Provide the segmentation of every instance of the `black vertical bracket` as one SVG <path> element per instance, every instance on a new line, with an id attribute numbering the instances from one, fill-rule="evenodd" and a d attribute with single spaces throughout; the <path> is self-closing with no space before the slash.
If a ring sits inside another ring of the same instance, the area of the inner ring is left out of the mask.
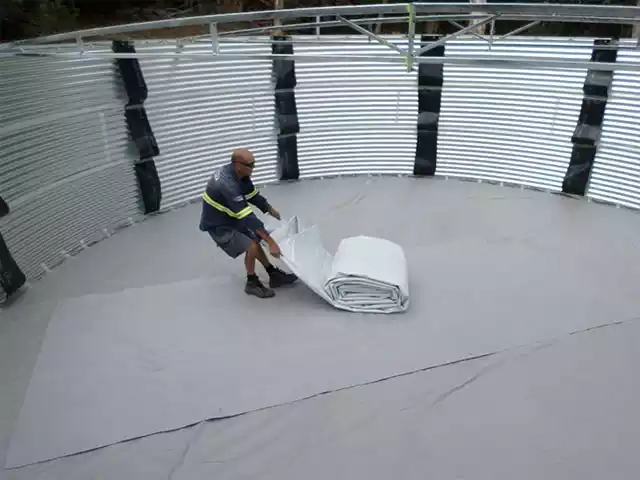
<path id="1" fill-rule="evenodd" d="M 19 293 L 21 289 L 26 282 L 26 277 L 14 259 L 1 234 L 0 235 L 0 285 L 5 294 L 5 304 L 11 299 L 14 294 Z M 4 199 L 0 196 L 0 218 L 4 217 L 10 213 L 9 206 Z"/>
<path id="2" fill-rule="evenodd" d="M 437 161 L 437 147 L 438 129 L 443 82 L 443 63 L 418 63 L 418 112 L 416 153 L 413 173 L 417 176 L 435 176 Z M 445 57 L 445 45 L 440 45 L 420 54 L 420 56 L 437 57 Z M 421 48 L 430 44 L 429 36 L 421 36 Z"/>
<path id="3" fill-rule="evenodd" d="M 588 69 L 583 88 L 583 100 L 580 115 L 572 138 L 573 148 L 571 158 L 562 185 L 562 192 L 569 194 L 584 196 L 588 185 L 600 139 L 602 125 L 606 107 L 613 79 L 614 71 L 604 71 Z M 613 63 L 617 61 L 617 39 L 595 39 L 591 61 Z"/>
<path id="4" fill-rule="evenodd" d="M 144 107 L 144 103 L 148 94 L 148 89 L 139 62 L 136 58 L 120 58 L 116 61 L 128 99 L 125 109 L 125 118 L 130 136 L 139 154 L 139 160 L 135 164 L 134 169 L 140 190 L 145 215 L 159 210 L 161 202 L 161 184 L 155 164 L 154 157 L 159 155 L 159 149 Z M 113 41 L 112 50 L 116 53 L 135 53 L 135 47 L 128 41 Z"/>
<path id="5" fill-rule="evenodd" d="M 281 58 L 273 57 L 272 68 L 275 96 L 275 112 L 278 135 L 278 173 L 281 180 L 297 180 L 299 176 L 299 170 L 297 146 L 297 134 L 300 130 L 295 95 L 296 80 L 294 59 L 288 58 Z M 275 55 L 293 55 L 293 44 L 290 36 L 273 35 L 272 52 Z"/>

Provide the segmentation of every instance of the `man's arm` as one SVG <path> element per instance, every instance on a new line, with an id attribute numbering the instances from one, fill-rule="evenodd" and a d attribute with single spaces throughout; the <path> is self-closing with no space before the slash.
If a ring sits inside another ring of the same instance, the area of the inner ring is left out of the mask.
<path id="1" fill-rule="evenodd" d="M 249 191 L 245 195 L 245 199 L 252 204 L 259 208 L 263 213 L 267 214 L 267 213 L 279 220 L 280 220 L 280 215 L 278 211 L 270 205 L 270 204 L 264 196 L 260 194 L 258 190 L 253 184 L 250 179 L 247 179 L 245 185 L 246 191 Z"/>
<path id="2" fill-rule="evenodd" d="M 239 195 L 227 201 L 230 205 L 234 205 L 234 211 L 243 212 L 250 211 L 251 207 L 248 204 L 249 202 L 255 205 L 265 213 L 269 213 L 279 218 L 279 214 L 271 207 L 266 199 L 260 195 L 249 180 L 249 184 L 252 188 L 249 194 Z M 264 225 L 252 211 L 244 218 L 248 219 L 244 226 L 254 232 L 260 238 L 266 242 L 269 247 L 269 250 L 272 256 L 279 258 L 281 254 L 280 248 L 275 240 L 268 233 Z"/>
<path id="3" fill-rule="evenodd" d="M 278 259 L 281 254 L 279 246 L 268 233 L 263 223 L 252 211 L 244 195 L 239 194 L 235 196 L 231 195 L 225 197 L 233 216 L 239 220 L 243 227 L 253 232 L 268 244 L 271 255 Z"/>
<path id="4" fill-rule="evenodd" d="M 258 208 L 264 213 L 268 213 L 271 207 L 269 203 L 263 195 L 258 191 L 256 187 L 250 184 L 249 193 L 245 194 L 245 199 L 250 203 L 254 205 Z"/>

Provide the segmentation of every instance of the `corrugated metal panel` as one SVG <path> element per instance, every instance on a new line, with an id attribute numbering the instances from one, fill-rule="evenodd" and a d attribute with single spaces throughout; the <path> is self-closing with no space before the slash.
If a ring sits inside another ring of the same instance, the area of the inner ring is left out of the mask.
<path id="1" fill-rule="evenodd" d="M 344 40 L 347 45 L 294 45 L 294 53 L 344 55 L 345 61 L 317 62 L 296 62 L 297 86 L 295 90 L 300 128 L 298 136 L 298 154 L 301 178 L 340 174 L 379 173 L 412 173 L 415 157 L 417 126 L 417 72 L 408 73 L 403 63 L 361 62 L 349 62 L 348 55 L 391 55 L 393 51 L 377 42 L 358 37 L 336 36 L 332 40 Z M 383 36 L 406 49 L 407 39 L 399 36 Z"/>
<path id="2" fill-rule="evenodd" d="M 141 64 L 149 92 L 145 107 L 161 153 L 156 162 L 163 193 L 162 208 L 168 208 L 198 198 L 214 168 L 228 161 L 232 150 L 237 147 L 250 148 L 256 156 L 257 166 L 253 176 L 257 184 L 276 180 L 277 144 L 274 120 L 275 102 L 271 77 L 272 65 L 271 60 L 226 60 L 212 56 L 210 62 L 185 59 L 142 59 Z M 221 53 L 252 54 L 271 54 L 271 45 L 264 39 L 251 43 L 220 43 Z M 135 49 L 140 53 L 156 51 L 174 52 L 179 47 L 173 42 L 149 42 L 137 44 Z M 193 51 L 212 52 L 211 42 L 204 40 L 183 46 L 183 52 Z"/>
<path id="3" fill-rule="evenodd" d="M 139 196 L 132 165 L 138 156 L 127 134 L 122 107 L 126 101 L 113 61 L 31 58 L 4 58 L 0 67 L 0 192 L 12 206 L 12 214 L 0 222 L 0 227 L 13 255 L 32 279 L 82 246 L 101 237 L 104 229 L 124 224 L 139 213 Z M 446 65 L 439 133 L 438 174 L 503 181 L 559 190 L 571 155 L 571 136 L 578 118 L 586 70 L 566 71 L 483 68 Z M 260 163 L 254 175 L 259 183 L 276 180 L 277 149 L 271 60 L 230 60 L 212 57 L 210 62 L 185 59 L 142 59 L 142 64 L 150 92 L 146 107 L 163 155 L 156 159 L 163 186 L 165 208 L 198 198 L 213 168 L 227 161 L 232 147 L 253 148 Z M 301 130 L 298 141 L 301 178 L 348 173 L 412 173 L 415 153 L 417 112 L 417 72 L 407 73 L 402 64 L 348 62 L 349 55 L 389 55 L 387 47 L 356 37 L 334 36 L 348 45 L 295 45 L 296 54 L 326 53 L 348 57 L 342 62 L 298 61 L 296 94 Z M 603 135 L 588 193 L 590 197 L 640 208 L 640 144 L 637 140 L 640 75 L 617 72 L 606 114 Z M 589 60 L 592 40 L 514 38 L 492 47 L 493 56 L 524 55 Z M 269 54 L 271 49 L 266 37 L 241 43 L 221 43 L 222 52 Z M 447 45 L 446 55 L 486 54 L 486 43 L 464 38 Z M 154 42 L 138 45 L 138 51 L 176 50 L 176 42 Z M 618 62 L 638 60 L 633 51 L 619 52 Z M 183 48 L 210 51 L 210 42 L 202 41 Z M 406 40 L 396 36 L 387 38 L 406 47 Z"/>
<path id="4" fill-rule="evenodd" d="M 131 154 L 124 114 L 124 105 L 119 77 L 113 63 L 107 60 L 82 60 L 43 58 L 4 58 L 0 63 L 0 193 L 9 203 L 12 213 L 0 221 L 0 227 L 13 256 L 30 279 L 35 278 L 65 258 L 64 252 L 71 253 L 80 248 L 83 242 L 91 243 L 104 234 L 103 229 L 110 229 L 127 222 L 139 212 L 138 190 L 133 167 L 135 156 Z"/>
<path id="5" fill-rule="evenodd" d="M 467 66 L 445 64 L 442 103 L 439 126 L 437 175 L 464 177 L 519 184 L 556 191 L 561 190 L 563 178 L 570 160 L 572 148 L 571 138 L 580 112 L 586 69 L 553 70 Z M 446 57 L 465 55 L 490 55 L 498 59 L 512 56 L 525 57 L 530 56 L 559 59 L 590 60 L 593 39 L 568 40 L 548 38 L 539 39 L 509 38 L 495 44 L 488 51 L 488 43 L 472 37 L 453 41 L 447 44 L 445 52 Z"/>
<path id="6" fill-rule="evenodd" d="M 594 199 L 618 204 L 629 207 L 640 208 L 640 72 L 615 72 L 604 117 L 601 138 L 590 180 L 587 196 Z M 640 59 L 640 52 L 632 50 L 620 50 L 617 57 L 617 63 L 633 62 L 638 63 Z M 620 42 L 627 48 L 635 46 L 634 42 Z"/>

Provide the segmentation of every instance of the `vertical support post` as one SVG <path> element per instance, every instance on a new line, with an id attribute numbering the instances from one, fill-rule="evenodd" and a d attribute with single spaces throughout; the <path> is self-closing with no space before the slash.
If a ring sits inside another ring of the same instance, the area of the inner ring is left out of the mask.
<path id="1" fill-rule="evenodd" d="M 484 35 L 486 31 L 486 24 L 483 24 L 474 19 L 473 19 L 471 20 L 470 21 L 470 26 L 478 24 L 477 26 L 478 27 L 473 30 L 477 34 Z M 486 0 L 468 0 L 473 4 L 487 4 Z M 474 13 L 478 13 L 476 12 L 472 12 L 472 14 Z"/>
<path id="2" fill-rule="evenodd" d="M 491 50 L 493 44 L 495 33 L 495 20 L 494 18 L 491 22 L 490 27 L 489 50 Z"/>
<path id="3" fill-rule="evenodd" d="M 0 233 L 0 286 L 5 294 L 4 303 L 7 303 L 11 297 L 18 293 L 20 293 L 27 280 L 25 275 L 16 262 L 4 240 L 3 236 Z M 6 201 L 0 196 L 0 218 L 4 217 L 10 213 L 10 208 Z"/>
<path id="4" fill-rule="evenodd" d="M 215 23 L 210 23 L 209 28 L 210 26 L 210 33 L 212 44 L 212 49 L 214 54 L 217 55 L 219 54 L 219 44 L 218 33 L 217 24 Z"/>
<path id="5" fill-rule="evenodd" d="M 406 60 L 407 68 L 407 72 L 413 71 L 414 57 L 414 50 L 415 28 L 415 9 L 413 3 L 409 3 L 408 6 L 409 17 L 408 24 L 408 50 Z"/>
<path id="6" fill-rule="evenodd" d="M 632 30 L 632 37 L 637 38 L 637 44 L 636 48 L 640 48 L 640 23 L 634 23 Z M 636 6 L 640 7 L 640 0 L 637 0 L 636 5 Z"/>
<path id="7" fill-rule="evenodd" d="M 285 0 L 274 0 L 274 10 L 278 10 L 283 8 L 283 1 Z M 280 19 L 279 18 L 275 18 L 274 21 L 274 26 L 282 26 L 282 23 Z"/>
<path id="8" fill-rule="evenodd" d="M 443 83 L 443 64 L 418 63 L 418 116 L 416 153 L 413 173 L 417 176 L 435 176 L 437 161 L 437 148 L 439 117 Z M 425 34 L 422 38 L 422 48 L 426 48 L 430 43 L 438 46 L 424 50 L 419 56 L 445 56 L 445 45 L 438 40 L 432 43 Z"/>
<path id="9" fill-rule="evenodd" d="M 161 202 L 161 184 L 155 164 L 154 157 L 158 156 L 160 152 L 146 113 L 144 106 L 148 93 L 148 89 L 139 63 L 136 58 L 116 59 L 129 101 L 125 106 L 125 116 L 131 139 L 135 144 L 139 154 L 139 159 L 134 166 L 135 173 L 138 181 L 144 213 L 148 214 L 159 210 Z M 113 41 L 112 50 L 116 53 L 135 53 L 135 47 L 127 41 Z"/>
<path id="10" fill-rule="evenodd" d="M 613 79 L 614 71 L 591 70 L 587 71 L 583 89 L 584 95 L 580 115 L 572 139 L 573 146 L 572 155 L 562 185 L 562 192 L 569 194 L 584 196 L 587 190 L 598 147 L 608 96 Z M 617 39 L 595 39 L 591 61 L 613 63 L 617 58 L 617 48 L 597 48 L 600 46 L 617 47 Z"/>
<path id="11" fill-rule="evenodd" d="M 76 43 L 79 49 L 81 54 L 84 54 L 85 52 L 84 42 L 83 41 L 81 36 L 79 34 L 76 38 Z"/>
<path id="12" fill-rule="evenodd" d="M 379 22 L 375 24 L 375 30 L 372 29 L 376 35 L 380 35 L 382 31 L 382 23 Z M 384 16 L 382 13 L 378 15 L 378 19 L 382 19 Z M 383 4 L 387 4 L 388 2 L 388 0 L 383 0 Z"/>
<path id="13" fill-rule="evenodd" d="M 322 17 L 320 16 L 316 16 L 316 35 L 317 39 L 320 39 L 321 33 L 321 29 L 320 25 Z"/>
<path id="14" fill-rule="evenodd" d="M 274 91 L 275 99 L 275 107 L 279 158 L 278 165 L 278 172 L 281 180 L 297 180 L 299 176 L 299 170 L 297 148 L 297 134 L 300 130 L 297 113 L 297 109 L 294 90 L 297 83 L 295 73 L 295 67 L 294 60 L 290 58 L 277 58 L 273 59 L 273 77 L 275 81 Z M 290 37 L 273 35 L 272 52 L 275 55 L 293 55 L 293 44 Z"/>

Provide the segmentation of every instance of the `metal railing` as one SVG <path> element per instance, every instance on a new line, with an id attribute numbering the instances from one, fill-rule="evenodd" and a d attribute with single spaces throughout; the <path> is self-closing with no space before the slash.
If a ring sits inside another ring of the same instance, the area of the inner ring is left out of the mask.
<path id="1" fill-rule="evenodd" d="M 452 3 L 427 3 L 418 2 L 337 7 L 317 7 L 188 17 L 88 29 L 18 41 L 0 47 L 0 56 L 13 55 L 25 55 L 110 58 L 191 57 L 195 60 L 209 61 L 212 55 L 229 59 L 276 58 L 293 58 L 299 61 L 325 61 L 334 57 L 324 54 L 315 55 L 251 54 L 222 51 L 219 44 L 226 40 L 278 31 L 294 32 L 300 29 L 316 28 L 318 38 L 323 28 L 346 26 L 388 47 L 387 55 L 363 56 L 352 56 L 350 61 L 402 62 L 410 72 L 417 63 L 441 63 L 441 58 L 419 56 L 429 50 L 468 33 L 484 40 L 491 46 L 499 43 L 511 36 L 520 34 L 542 21 L 550 22 L 611 23 L 623 25 L 635 25 L 640 22 L 640 7 L 613 5 Z M 207 38 L 211 46 L 210 51 L 193 50 L 188 52 L 164 51 L 137 53 L 115 53 L 107 51 L 99 52 L 91 49 L 91 40 L 150 31 L 194 26 L 208 27 L 208 33 L 195 39 Z M 556 69 L 589 67 L 600 70 L 640 70 L 640 64 L 631 61 L 621 65 L 603 62 L 595 64 L 581 60 L 566 61 L 550 59 L 512 56 L 507 61 L 514 66 L 537 66 Z M 430 45 L 418 48 L 413 40 L 417 24 L 435 21 L 447 21 L 459 27 L 458 31 L 450 34 Z M 377 23 L 405 24 L 408 40 L 403 48 L 362 26 Z M 226 31 L 220 31 L 220 25 L 275 20 L 283 21 L 300 20 L 294 23 Z M 463 64 L 502 66 L 505 60 L 496 60 L 490 56 L 461 56 L 448 61 Z M 525 21 L 530 22 L 503 35 L 494 35 L 496 21 Z M 485 24 L 491 24 L 490 35 L 480 35 L 472 31 Z M 75 41 L 74 48 L 59 48 L 57 43 Z M 471 20 L 472 24 L 464 26 L 457 23 Z"/>

